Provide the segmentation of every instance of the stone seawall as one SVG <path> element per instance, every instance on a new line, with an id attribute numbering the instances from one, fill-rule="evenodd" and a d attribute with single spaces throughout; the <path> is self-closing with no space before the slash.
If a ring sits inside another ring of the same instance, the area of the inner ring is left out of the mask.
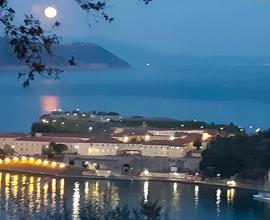
<path id="1" fill-rule="evenodd" d="M 181 158 L 174 158 L 156 157 L 130 156 L 93 156 L 71 155 L 65 155 L 64 162 L 69 163 L 72 161 L 76 167 L 82 167 L 82 164 L 86 162 L 90 165 L 90 169 L 93 164 L 99 165 L 100 169 L 106 169 L 110 170 L 115 173 L 121 174 L 124 172 L 128 172 L 133 175 L 139 175 L 142 171 L 146 169 L 155 172 L 169 172 L 171 167 L 177 168 L 178 172 L 184 172 L 195 173 L 199 171 L 200 158 L 193 158 L 189 157 Z"/>

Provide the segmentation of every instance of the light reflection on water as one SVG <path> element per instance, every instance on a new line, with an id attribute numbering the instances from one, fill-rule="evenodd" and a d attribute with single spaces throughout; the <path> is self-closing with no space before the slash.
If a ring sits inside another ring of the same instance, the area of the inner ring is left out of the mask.
<path id="1" fill-rule="evenodd" d="M 233 206 L 235 195 L 235 191 L 237 191 L 233 188 L 229 189 L 227 191 L 227 201 L 228 205 L 232 205 Z"/>
<path id="2" fill-rule="evenodd" d="M 58 109 L 60 105 L 60 98 L 57 96 L 41 96 L 40 98 L 41 108 L 43 113 L 49 113 L 55 110 L 56 109 Z"/>
<path id="3" fill-rule="evenodd" d="M 230 189 L 193 185 L 187 185 L 179 183 L 167 183 L 147 181 L 141 182 L 130 182 L 99 180 L 83 180 L 43 177 L 31 175 L 0 173 L 0 206 L 0 219 L 8 219 L 12 216 L 22 216 L 26 219 L 36 219 L 40 216 L 47 214 L 53 215 L 61 213 L 65 210 L 70 210 L 69 213 L 73 220 L 80 219 L 80 211 L 91 202 L 95 202 L 104 208 L 108 204 L 114 208 L 120 205 L 128 204 L 132 207 L 137 207 L 141 201 L 146 202 L 150 200 L 159 200 L 164 212 L 168 212 L 170 219 L 214 219 L 218 218 L 225 219 L 243 219 L 247 220 L 260 219 L 264 219 L 262 216 L 270 214 L 270 207 L 252 199 L 252 193 L 248 191 L 240 191 L 236 189 Z M 7 218 L 1 218 L 3 215 Z"/>
<path id="4" fill-rule="evenodd" d="M 0 120 L 0 130 L 7 131 L 28 131 L 32 122 L 37 120 L 43 114 L 58 108 L 69 110 L 78 107 L 85 111 L 98 110 L 116 111 L 125 115 L 142 115 L 154 117 L 169 117 L 188 120 L 196 118 L 207 122 L 228 123 L 233 122 L 246 128 L 249 132 L 253 132 L 258 128 L 268 129 L 269 125 L 270 97 L 270 80 L 269 67 L 249 66 L 231 66 L 227 67 L 213 66 L 181 66 L 175 67 L 138 69 L 134 68 L 127 70 L 85 71 L 66 71 L 59 81 L 35 80 L 28 89 L 22 89 L 19 81 L 15 80 L 18 72 L 1 72 L 0 81 L 0 102 L 6 107 L 1 109 Z M 12 120 L 5 115 L 13 115 Z M 21 110 L 18 115 L 18 106 Z M 89 100 L 92 101 L 89 107 Z M 248 127 L 252 125 L 252 130 Z"/>
<path id="5" fill-rule="evenodd" d="M 179 210 L 180 208 L 179 204 L 180 194 L 180 186 L 179 188 L 177 183 L 173 183 L 173 207 L 175 210 Z"/>
<path id="6" fill-rule="evenodd" d="M 217 214 L 218 216 L 221 211 L 220 209 L 221 205 L 221 195 L 222 191 L 219 189 L 217 189 L 216 196 L 216 208 Z"/>
<path id="7" fill-rule="evenodd" d="M 146 181 L 144 183 L 144 192 L 143 190 L 144 194 L 144 202 L 147 203 L 148 201 L 149 187 L 149 183 L 150 182 Z"/>
<path id="8" fill-rule="evenodd" d="M 199 200 L 199 187 L 197 184 L 194 189 L 194 196 L 195 204 L 195 208 L 198 208 Z"/>
<path id="9" fill-rule="evenodd" d="M 79 186 L 80 186 L 79 182 L 76 182 L 74 187 L 73 200 L 73 204 L 72 202 L 73 206 L 72 213 L 72 218 L 75 220 L 79 219 L 80 205 L 80 191 Z"/>

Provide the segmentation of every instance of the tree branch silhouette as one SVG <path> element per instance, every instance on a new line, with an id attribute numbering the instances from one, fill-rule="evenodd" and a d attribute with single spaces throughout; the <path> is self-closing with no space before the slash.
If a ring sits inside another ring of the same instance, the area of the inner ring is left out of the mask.
<path id="1" fill-rule="evenodd" d="M 0 24 L 2 24 L 4 31 L 4 35 L 8 40 L 9 44 L 13 50 L 17 59 L 22 63 L 27 66 L 27 71 L 18 73 L 18 78 L 24 78 L 23 87 L 26 87 L 30 85 L 31 81 L 35 80 L 37 76 L 53 79 L 59 79 L 59 75 L 63 72 L 62 68 L 56 65 L 49 64 L 44 57 L 48 56 L 53 59 L 53 50 L 55 46 L 59 44 L 61 38 L 52 32 L 45 31 L 42 27 L 38 19 L 37 19 L 32 15 L 25 15 L 23 20 L 19 25 L 15 20 L 16 11 L 11 7 L 10 7 L 7 0 L 0 0 Z M 106 21 L 110 23 L 115 19 L 106 13 L 107 4 L 106 1 L 92 0 L 74 0 L 80 7 L 84 11 L 88 13 L 97 13 Z M 71 54 L 71 58 L 66 63 L 72 66 L 76 66 L 75 58 Z M 60 22 L 56 21 L 53 27 L 60 27 Z M 142 0 L 144 4 L 148 4 L 153 0 Z"/>

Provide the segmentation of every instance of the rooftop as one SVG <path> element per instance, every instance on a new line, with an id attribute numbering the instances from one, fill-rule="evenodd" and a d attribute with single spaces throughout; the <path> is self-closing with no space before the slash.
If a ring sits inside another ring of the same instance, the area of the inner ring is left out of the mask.
<path id="1" fill-rule="evenodd" d="M 95 143 L 122 143 L 122 142 L 110 137 L 104 136 L 96 136 L 91 138 L 86 142 Z"/>
<path id="2" fill-rule="evenodd" d="M 54 138 L 48 137 L 38 137 L 24 136 L 26 137 L 21 137 L 15 140 L 18 141 L 22 141 L 39 142 L 44 142 L 48 143 L 52 142 L 61 143 L 80 143 L 83 141 L 80 139 L 74 139 L 58 137 L 52 137 Z"/>
<path id="3" fill-rule="evenodd" d="M 29 135 L 28 133 L 16 132 L 0 132 L 0 138 L 16 138 L 25 136 Z"/>

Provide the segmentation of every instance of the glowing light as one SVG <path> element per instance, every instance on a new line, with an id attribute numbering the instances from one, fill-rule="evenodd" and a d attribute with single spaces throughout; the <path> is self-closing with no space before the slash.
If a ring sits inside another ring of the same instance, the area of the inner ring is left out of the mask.
<path id="1" fill-rule="evenodd" d="M 173 187 L 174 192 L 177 191 L 177 183 L 175 183 L 174 182 Z"/>
<path id="2" fill-rule="evenodd" d="M 62 178 L 60 181 L 60 207 L 62 207 L 64 202 L 64 192 L 65 184 L 65 180 Z M 87 199 L 86 201 L 88 201 Z"/>
<path id="3" fill-rule="evenodd" d="M 35 160 L 33 159 L 35 158 L 31 157 L 30 156 L 29 161 L 33 162 Z"/>
<path id="4" fill-rule="evenodd" d="M 196 209 L 197 208 L 199 203 L 199 187 L 200 186 L 196 185 L 194 190 L 195 204 Z"/>
<path id="5" fill-rule="evenodd" d="M 150 140 L 150 135 L 145 135 L 145 140 L 148 141 Z"/>
<path id="6" fill-rule="evenodd" d="M 80 193 L 79 182 L 77 182 L 74 184 L 73 193 L 72 210 L 72 219 L 81 219 L 79 218 L 80 212 Z"/>
<path id="7" fill-rule="evenodd" d="M 195 194 L 198 194 L 199 192 L 199 186 L 197 184 L 195 187 Z"/>
<path id="8" fill-rule="evenodd" d="M 174 136 L 170 136 L 170 140 L 173 140 L 171 141 L 175 140 L 175 137 Z"/>
<path id="9" fill-rule="evenodd" d="M 48 205 L 49 201 L 48 196 L 48 192 L 49 186 L 48 182 L 46 182 L 43 187 L 44 192 L 43 195 L 43 200 L 45 205 Z"/>
<path id="10" fill-rule="evenodd" d="M 9 158 L 5 158 L 4 162 L 5 161 L 7 163 L 11 162 L 10 161 L 10 159 Z"/>
<path id="11" fill-rule="evenodd" d="M 237 184 L 236 183 L 234 180 L 229 180 L 231 181 L 227 181 L 227 186 L 232 187 L 236 187 Z"/>
<path id="12" fill-rule="evenodd" d="M 205 141 L 211 138 L 211 135 L 208 133 L 203 133 L 202 136 L 202 140 Z"/>
<path id="13" fill-rule="evenodd" d="M 219 189 L 217 189 L 216 196 L 220 198 L 221 194 L 221 190 Z"/>
<path id="14" fill-rule="evenodd" d="M 84 191 L 85 195 L 85 201 L 88 201 L 89 195 L 89 182 L 85 182 L 85 187 Z"/>
<path id="15" fill-rule="evenodd" d="M 234 202 L 235 194 L 235 189 L 233 188 L 229 189 L 227 191 L 227 200 L 228 204 L 232 204 Z"/>
<path id="16" fill-rule="evenodd" d="M 49 163 L 46 159 L 44 162 L 43 160 L 43 165 L 48 165 Z"/>
<path id="17" fill-rule="evenodd" d="M 129 141 L 129 137 L 127 136 L 124 137 L 124 142 L 128 142 Z"/>
<path id="18" fill-rule="evenodd" d="M 52 179 L 51 183 L 51 187 L 52 197 L 51 195 L 52 201 L 52 209 L 55 209 L 56 207 L 56 179 Z"/>
<path id="19" fill-rule="evenodd" d="M 1 160 L 0 158 L 0 164 L 4 163 L 3 162 L 2 158 Z"/>
<path id="20" fill-rule="evenodd" d="M 65 168 L 66 166 L 66 165 L 62 163 L 58 166 L 61 168 Z"/>
<path id="21" fill-rule="evenodd" d="M 258 128 L 256 129 L 256 133 L 258 133 L 262 130 L 259 128 Z"/>
<path id="22" fill-rule="evenodd" d="M 221 190 L 219 189 L 217 189 L 216 196 L 216 208 L 217 206 L 216 210 L 219 214 L 220 211 L 221 197 Z"/>
<path id="23" fill-rule="evenodd" d="M 27 159 L 27 157 L 23 156 L 21 158 L 22 161 L 26 161 Z"/>
<path id="24" fill-rule="evenodd" d="M 51 112 L 55 109 L 57 109 L 60 104 L 59 97 L 55 96 L 42 96 L 40 102 L 41 102 L 42 110 L 43 112 L 47 113 Z M 45 123 L 48 123 L 47 119 L 46 121 L 45 119 Z"/>
<path id="25" fill-rule="evenodd" d="M 17 157 L 13 157 L 13 161 L 18 161 L 20 159 Z"/>
<path id="26" fill-rule="evenodd" d="M 37 166 L 38 165 L 42 164 L 42 160 L 40 159 L 39 158 L 36 162 Z"/>
<path id="27" fill-rule="evenodd" d="M 149 183 L 150 182 L 146 181 L 144 183 L 144 202 L 147 203 L 148 201 L 149 187 Z"/>
<path id="28" fill-rule="evenodd" d="M 56 162 L 52 162 L 51 165 L 52 167 L 56 167 L 57 163 Z"/>
<path id="29" fill-rule="evenodd" d="M 148 170 L 144 170 L 143 174 L 146 176 L 149 175 L 149 171 Z"/>
<path id="30" fill-rule="evenodd" d="M 36 204 L 37 210 L 40 210 L 41 206 L 41 178 L 39 177 L 37 178 L 36 187 L 36 194 L 37 192 L 36 196 L 37 194 L 36 200 Z"/>
<path id="31" fill-rule="evenodd" d="M 56 8 L 52 7 L 47 7 L 44 12 L 46 17 L 51 19 L 57 16 L 57 12 Z"/>

